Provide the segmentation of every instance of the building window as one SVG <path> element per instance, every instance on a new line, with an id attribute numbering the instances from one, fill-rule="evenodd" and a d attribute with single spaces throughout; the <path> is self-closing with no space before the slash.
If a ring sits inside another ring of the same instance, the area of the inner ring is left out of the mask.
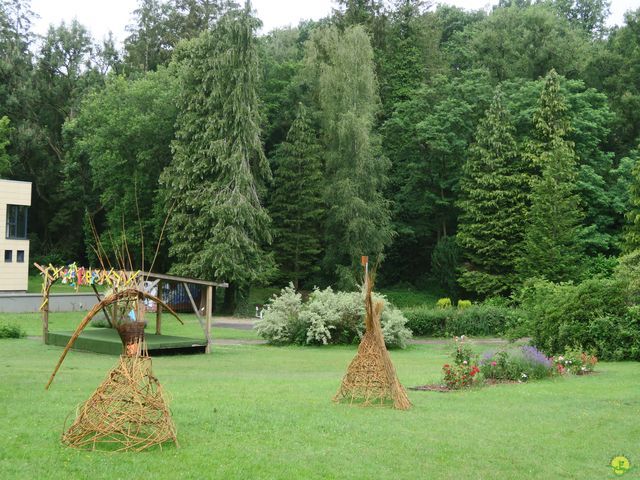
<path id="1" fill-rule="evenodd" d="M 7 212 L 6 235 L 6 239 L 27 239 L 27 229 L 28 207 L 20 205 L 7 205 Z"/>
<path id="2" fill-rule="evenodd" d="M 5 250 L 4 255 L 4 259 L 5 263 L 11 263 L 12 261 L 12 250 Z"/>
<path id="3" fill-rule="evenodd" d="M 24 263 L 24 250 L 17 250 L 16 255 L 16 262 L 19 263 Z"/>

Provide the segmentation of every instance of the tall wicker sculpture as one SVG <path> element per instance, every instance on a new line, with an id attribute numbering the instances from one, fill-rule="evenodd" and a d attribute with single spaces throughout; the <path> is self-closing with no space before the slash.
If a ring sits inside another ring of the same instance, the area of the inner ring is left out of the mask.
<path id="1" fill-rule="evenodd" d="M 101 309 L 111 306 L 128 314 L 116 321 L 116 328 L 123 342 L 123 352 L 117 364 L 87 401 L 77 408 L 76 417 L 70 428 L 63 433 L 62 442 L 72 447 L 86 449 L 106 449 L 116 451 L 139 451 L 171 441 L 177 445 L 176 431 L 160 384 L 152 372 L 151 363 L 144 338 L 144 297 L 153 300 L 177 317 L 174 311 L 158 298 L 138 288 L 127 288 L 106 297 L 93 308 L 82 321 L 70 339 L 46 387 L 49 387 L 67 353 L 84 328 Z"/>
<path id="2" fill-rule="evenodd" d="M 364 406 L 371 406 L 392 404 L 395 409 L 406 410 L 412 406 L 404 388 L 399 381 L 385 344 L 380 321 L 384 302 L 372 300 L 373 274 L 367 272 L 365 276 L 365 307 L 366 311 L 365 326 L 366 330 L 359 346 L 357 354 L 351 362 L 333 401 L 343 401 Z"/>

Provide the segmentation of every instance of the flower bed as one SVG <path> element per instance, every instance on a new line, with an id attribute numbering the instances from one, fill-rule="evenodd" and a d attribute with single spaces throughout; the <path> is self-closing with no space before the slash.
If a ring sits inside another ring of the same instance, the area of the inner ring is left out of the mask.
<path id="1" fill-rule="evenodd" d="M 598 360 L 594 355 L 583 351 L 580 347 L 566 350 L 563 355 L 553 356 L 548 356 L 533 346 L 523 346 L 515 348 L 487 352 L 479 359 L 465 336 L 454 337 L 453 349 L 451 355 L 454 362 L 443 366 L 443 381 L 439 384 L 424 385 L 411 388 L 415 390 L 438 391 L 443 392 L 464 389 L 475 386 L 494 385 L 504 383 L 520 383 L 567 374 L 582 375 L 593 372 Z"/>

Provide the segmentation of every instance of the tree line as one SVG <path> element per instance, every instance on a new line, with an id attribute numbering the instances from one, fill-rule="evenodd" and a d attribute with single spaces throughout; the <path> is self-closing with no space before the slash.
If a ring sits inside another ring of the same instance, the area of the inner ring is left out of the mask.
<path id="1" fill-rule="evenodd" d="M 640 168 L 637 161 L 640 138 L 640 10 L 627 12 L 622 26 L 607 29 L 608 0 L 503 0 L 488 13 L 412 0 L 340 0 L 330 17 L 257 35 L 260 24 L 249 4 L 240 5 L 224 0 L 140 0 L 122 50 L 109 37 L 98 45 L 77 21 L 52 27 L 38 40 L 30 28 L 33 14 L 23 0 L 0 0 L 0 175 L 35 184 L 30 219 L 32 257 L 46 262 L 95 261 L 90 218 L 107 250 L 128 246 L 138 266 L 158 255 L 154 269 L 232 282 L 228 302 L 232 305 L 237 291 L 252 285 L 293 281 L 298 288 L 332 284 L 351 289 L 361 254 L 380 259 L 380 283 L 407 282 L 421 287 L 438 282 L 452 297 L 509 295 L 530 277 L 564 283 L 611 272 L 619 253 L 640 247 Z M 156 253 L 156 241 L 163 233 L 168 238 Z"/>

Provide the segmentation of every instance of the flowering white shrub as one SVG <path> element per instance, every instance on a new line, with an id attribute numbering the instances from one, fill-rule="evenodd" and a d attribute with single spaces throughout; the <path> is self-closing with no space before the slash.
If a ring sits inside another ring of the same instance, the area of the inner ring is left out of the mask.
<path id="1" fill-rule="evenodd" d="M 364 297 L 362 292 L 335 292 L 329 287 L 323 290 L 316 288 L 311 294 L 307 302 L 302 303 L 301 297 L 290 284 L 279 295 L 272 298 L 264 313 L 263 319 L 256 323 L 256 329 L 260 336 L 275 344 L 293 343 L 326 345 L 333 344 L 356 343 L 362 336 L 364 329 Z M 411 331 L 405 327 L 407 320 L 401 312 L 388 303 L 383 296 L 375 295 L 375 300 L 381 300 L 385 302 L 381 321 L 383 334 L 388 347 L 405 348 L 407 339 L 411 338 Z"/>
<path id="2" fill-rule="evenodd" d="M 301 294 L 297 293 L 291 282 L 288 286 L 281 290 L 280 295 L 273 295 L 263 314 L 263 319 L 256 321 L 255 328 L 260 336 L 275 344 L 284 344 L 291 343 L 296 334 L 296 326 L 299 322 L 299 316 L 302 305 L 302 298 Z"/>

